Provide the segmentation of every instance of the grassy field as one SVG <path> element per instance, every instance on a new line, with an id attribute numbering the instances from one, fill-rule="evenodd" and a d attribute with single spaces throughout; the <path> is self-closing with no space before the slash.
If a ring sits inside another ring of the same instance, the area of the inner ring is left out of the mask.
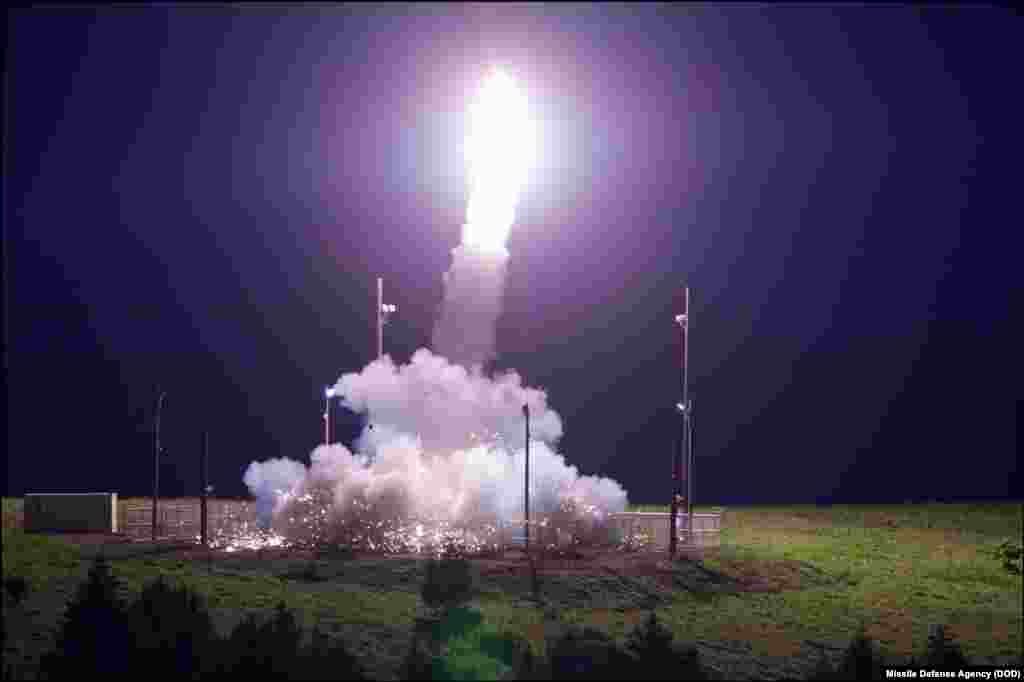
<path id="1" fill-rule="evenodd" d="M 786 657 L 806 658 L 809 650 L 846 641 L 861 624 L 889 656 L 904 658 L 924 649 L 929 623 L 945 623 L 970 657 L 987 662 L 1007 661 L 1022 656 L 1022 578 L 1008 573 L 988 553 L 1003 540 L 1022 536 L 1022 505 L 927 504 L 921 505 L 729 508 L 723 521 L 722 548 L 704 561 L 706 567 L 734 577 L 752 573 L 774 578 L 781 587 L 809 568 L 834 581 L 798 589 L 756 594 L 727 595 L 708 602 L 686 596 L 659 612 L 682 638 L 750 643 L 752 653 L 768 664 L 784 665 Z"/>
<path id="2" fill-rule="evenodd" d="M 680 639 L 696 642 L 703 660 L 722 676 L 737 679 L 768 679 L 807 675 L 821 652 L 834 658 L 862 624 L 890 657 L 901 659 L 924 650 L 929 623 L 945 623 L 970 657 L 980 662 L 1009 663 L 1022 655 L 1022 578 L 1007 573 L 989 552 L 1002 541 L 1022 536 L 1022 505 L 931 504 L 876 506 L 798 506 L 727 508 L 724 516 L 721 548 L 709 550 L 702 563 L 708 570 L 764 588 L 754 592 L 662 591 L 646 579 L 615 576 L 569 576 L 544 580 L 543 594 L 558 607 L 564 621 L 600 626 L 619 638 L 652 608 Z M 218 624 L 225 631 L 250 611 L 266 611 L 282 599 L 309 626 L 318 621 L 334 636 L 344 638 L 379 679 L 393 678 L 407 647 L 418 606 L 422 567 L 416 560 L 366 559 L 351 561 L 258 560 L 241 556 L 213 561 L 181 561 L 143 543 L 106 550 L 128 597 L 160 573 L 192 586 L 205 595 Z M 24 534 L 10 518 L 20 501 L 4 499 L 3 574 L 28 576 L 34 588 L 25 605 L 7 613 L 10 640 L 4 655 L 29 666 L 50 644 L 65 603 L 87 571 L 92 550 L 73 547 L 57 537 Z M 484 579 L 477 601 L 488 622 L 523 635 L 542 651 L 544 628 L 541 613 L 519 601 L 528 588 L 522 578 L 511 576 Z M 665 507 L 634 507 L 633 511 L 660 511 Z"/>

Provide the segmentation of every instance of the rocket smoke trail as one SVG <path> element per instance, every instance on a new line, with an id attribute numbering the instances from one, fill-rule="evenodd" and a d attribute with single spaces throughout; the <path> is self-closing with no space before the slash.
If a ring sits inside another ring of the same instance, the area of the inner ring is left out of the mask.
<path id="1" fill-rule="evenodd" d="M 495 332 L 503 294 L 508 254 L 488 252 L 464 244 L 452 250 L 453 262 L 444 279 L 444 298 L 440 316 L 433 334 L 433 349 L 450 360 L 468 368 L 483 369 L 495 356 Z"/>
<path id="2" fill-rule="evenodd" d="M 454 362 L 469 368 L 483 368 L 495 355 L 495 325 L 499 315 L 508 255 L 505 244 L 514 221 L 516 201 L 525 178 L 533 136 L 525 99 L 509 78 L 497 71 L 485 83 L 470 112 L 470 125 L 465 150 L 470 182 L 466 221 L 461 245 L 453 250 L 453 262 L 444 279 L 445 291 L 441 314 L 434 332 L 433 349 Z"/>
<path id="3" fill-rule="evenodd" d="M 627 494 L 615 480 L 582 475 L 554 449 L 562 433 L 562 419 L 548 406 L 545 392 L 524 386 L 517 372 L 488 376 L 485 368 L 495 355 L 495 333 L 509 254 L 505 247 L 525 169 L 530 133 L 525 101 L 508 78 L 497 72 L 487 80 L 473 108 L 466 149 L 470 172 L 470 195 L 461 243 L 446 274 L 444 298 L 431 350 L 419 349 L 407 365 L 396 365 L 388 355 L 371 363 L 360 372 L 343 374 L 334 387 L 346 408 L 368 416 L 369 424 L 354 445 L 354 452 L 340 444 L 317 447 L 311 455 L 311 467 L 287 458 L 252 463 L 244 475 L 263 521 L 290 542 L 342 543 L 384 551 L 403 551 L 438 545 L 443 530 L 475 528 L 465 545 L 479 547 L 494 543 L 480 530 L 488 524 L 514 521 L 523 509 L 524 433 L 522 406 L 531 407 L 531 508 L 551 521 L 552 528 L 580 528 L 581 521 L 599 529 L 605 514 L 624 510 Z"/>

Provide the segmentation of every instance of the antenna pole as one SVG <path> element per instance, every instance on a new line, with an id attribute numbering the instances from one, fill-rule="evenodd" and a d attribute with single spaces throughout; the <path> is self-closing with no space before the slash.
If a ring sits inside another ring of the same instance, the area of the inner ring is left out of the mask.
<path id="1" fill-rule="evenodd" d="M 377 330 L 377 359 L 383 358 L 383 335 L 384 315 L 383 292 L 383 277 L 377 277 L 377 303 L 376 308 Z"/>
<path id="2" fill-rule="evenodd" d="M 529 454 L 530 432 L 530 413 L 528 405 L 524 404 L 522 409 L 525 419 L 525 461 L 524 484 L 525 547 L 527 556 L 529 557 L 530 547 L 530 526 L 529 503 Z"/>
<path id="3" fill-rule="evenodd" d="M 158 397 L 155 415 L 154 430 L 155 443 L 154 444 L 154 482 L 152 512 L 152 538 L 155 543 L 157 538 L 159 486 L 159 472 L 161 448 L 160 432 L 161 426 L 161 411 L 165 393 L 158 388 Z"/>
<path id="4" fill-rule="evenodd" d="M 207 499 L 209 491 L 208 478 L 209 431 L 204 431 L 202 435 L 201 464 L 201 507 L 200 511 L 201 519 L 201 543 L 203 547 L 208 547 L 207 522 Z"/>
<path id="5" fill-rule="evenodd" d="M 686 463 L 686 481 L 687 487 L 685 501 L 687 520 L 687 542 L 693 545 L 692 527 L 692 463 L 691 440 L 691 419 L 693 406 L 688 392 L 688 349 L 690 312 L 690 289 L 687 285 L 685 289 L 685 317 L 682 324 L 683 331 L 682 389 L 684 412 L 684 443 Z"/>
<path id="6" fill-rule="evenodd" d="M 673 490 L 670 509 L 670 525 L 669 552 L 671 557 L 675 558 L 678 545 L 678 515 L 680 503 L 683 504 L 687 518 L 687 541 L 692 541 L 691 467 L 690 448 L 691 441 L 690 432 L 690 418 L 692 406 L 688 393 L 688 346 L 690 311 L 690 288 L 684 285 L 683 298 L 683 312 L 674 317 L 682 332 L 681 379 L 682 402 L 676 404 L 676 410 L 680 412 L 683 420 L 678 451 L 673 453 Z M 685 475 L 687 483 L 687 493 L 684 499 L 682 482 Z"/>

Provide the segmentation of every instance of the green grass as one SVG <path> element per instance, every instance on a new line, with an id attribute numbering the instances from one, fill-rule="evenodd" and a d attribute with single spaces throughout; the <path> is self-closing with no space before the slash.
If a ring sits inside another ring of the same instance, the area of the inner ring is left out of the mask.
<path id="1" fill-rule="evenodd" d="M 17 575 L 27 577 L 33 589 L 43 589 L 51 580 L 81 575 L 83 563 L 77 551 L 59 539 L 44 535 L 27 534 L 18 530 L 10 528 L 5 525 L 2 531 L 3 550 L 2 555 L 2 570 L 4 576 Z"/>
<path id="2" fill-rule="evenodd" d="M 440 678 L 456 680 L 498 680 L 511 669 L 511 661 L 505 659 L 501 645 L 501 632 L 492 625 L 487 624 L 470 628 L 467 632 L 446 641 L 447 651 L 442 661 Z"/>
<path id="3" fill-rule="evenodd" d="M 1002 540 L 1020 538 L 1024 526 L 1020 503 L 863 506 L 784 506 L 729 508 L 724 511 L 721 548 L 707 551 L 703 566 L 739 580 L 755 578 L 790 587 L 781 591 L 711 594 L 676 591 L 673 600 L 655 608 L 659 618 L 681 639 L 697 642 L 703 659 L 722 674 L 738 678 L 807 674 L 821 646 L 836 654 L 863 624 L 885 653 L 898 659 L 923 652 L 929 623 L 946 623 L 969 657 L 980 662 L 1015 662 L 1022 654 L 1022 578 L 1006 572 L 990 553 Z M 159 574 L 191 586 L 205 596 L 222 631 L 251 611 L 265 612 L 283 600 L 307 628 L 320 621 L 328 631 L 352 641 L 354 651 L 382 677 L 392 676 L 407 648 L 408 636 L 419 605 L 418 588 L 422 576 L 414 562 L 372 560 L 316 562 L 317 581 L 290 579 L 305 562 L 218 560 L 211 566 L 146 552 L 144 545 L 130 551 L 109 549 L 114 574 L 121 579 L 128 597 Z M 25 609 L 24 627 L 47 629 L 58 624 L 65 600 L 88 569 L 88 552 L 77 550 L 56 537 L 26 534 L 6 522 L 19 501 L 4 498 L 3 575 L 26 575 L 34 588 Z M 561 620 L 604 627 L 620 638 L 646 614 L 632 595 L 643 591 L 614 578 L 547 579 L 549 594 L 558 595 Z M 489 627 L 526 637 L 536 653 L 543 654 L 545 625 L 540 611 L 517 604 L 513 581 L 494 578 L 484 584 L 479 606 Z M 14 636 L 16 648 L 32 659 L 50 640 L 27 631 Z M 667 506 L 635 506 L 631 511 L 667 511 Z"/>
<path id="4" fill-rule="evenodd" d="M 749 572 L 769 576 L 787 566 L 801 565 L 818 570 L 833 583 L 779 592 L 720 596 L 713 599 L 683 594 L 674 604 L 658 609 L 659 616 L 680 638 L 713 642 L 750 643 L 753 654 L 778 661 L 807 655 L 817 650 L 812 641 L 840 648 L 862 623 L 888 656 L 905 659 L 925 648 L 929 623 L 946 623 L 969 657 L 995 662 L 1022 656 L 1022 579 L 1005 571 L 990 554 L 1001 541 L 1022 536 L 1022 504 L 929 504 L 915 505 L 782 506 L 729 508 L 724 511 L 721 549 L 709 551 L 704 566 L 738 578 Z M 621 637 L 636 620 L 623 612 L 602 617 L 613 634 Z M 586 623 L 596 614 L 593 609 L 574 609 L 564 613 L 568 621 Z M 668 512 L 668 505 L 632 505 L 628 511 Z M 712 507 L 699 505 L 695 512 L 711 511 Z"/>
<path id="5" fill-rule="evenodd" d="M 1022 649 L 1021 577 L 1008 574 L 989 553 L 1001 540 L 1020 536 L 1022 528 L 1021 505 L 923 505 L 743 508 L 726 511 L 721 549 L 704 562 L 707 567 L 729 574 L 760 563 L 768 566 L 796 562 L 811 566 L 840 581 L 835 585 L 719 599 L 713 606 L 690 599 L 665 608 L 666 621 L 674 624 L 677 633 L 695 638 L 756 635 L 764 654 L 785 657 L 804 647 L 806 639 L 843 643 L 861 623 L 890 656 L 906 658 L 924 648 L 929 623 L 947 623 L 969 656 L 983 661 L 1019 657 Z"/>

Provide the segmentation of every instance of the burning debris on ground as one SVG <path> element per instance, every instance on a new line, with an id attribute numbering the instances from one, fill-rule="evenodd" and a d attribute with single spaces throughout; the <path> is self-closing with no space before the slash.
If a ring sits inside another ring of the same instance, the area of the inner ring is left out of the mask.
<path id="1" fill-rule="evenodd" d="M 340 510 L 322 495 L 308 494 L 287 496 L 279 513 L 274 516 L 269 527 L 256 522 L 242 520 L 224 525 L 211 535 L 210 547 L 227 551 L 270 549 L 289 549 L 323 553 L 339 547 L 361 552 L 385 554 L 440 555 L 445 547 L 455 547 L 461 555 L 482 557 L 499 555 L 509 548 L 523 546 L 522 519 L 505 524 L 496 518 L 454 521 L 427 517 L 387 517 L 366 503 L 356 503 Z M 542 556 L 567 557 L 584 547 L 628 549 L 633 546 L 618 539 L 593 505 L 578 505 L 565 500 L 557 513 L 531 521 L 532 548 Z"/>
<path id="2" fill-rule="evenodd" d="M 244 477 L 256 499 L 258 524 L 239 529 L 240 543 L 284 543 L 305 547 L 339 545 L 383 553 L 425 552 L 453 541 L 472 553 L 488 552 L 521 539 L 525 448 L 513 444 L 523 431 L 522 404 L 533 404 L 534 439 L 530 444 L 531 538 L 539 545 L 608 543 L 612 534 L 604 522 L 608 514 L 625 510 L 626 491 L 608 478 L 582 475 L 553 449 L 562 432 L 561 419 L 547 406 L 544 392 L 524 387 L 514 372 L 493 378 L 451 363 L 425 349 L 417 352 L 408 365 L 396 366 L 388 358 L 372 363 L 360 373 L 343 375 L 337 386 L 349 409 L 367 413 L 375 429 L 366 429 L 355 445 L 357 453 L 338 443 L 315 448 L 308 467 L 294 460 L 280 459 L 252 463 Z"/>

